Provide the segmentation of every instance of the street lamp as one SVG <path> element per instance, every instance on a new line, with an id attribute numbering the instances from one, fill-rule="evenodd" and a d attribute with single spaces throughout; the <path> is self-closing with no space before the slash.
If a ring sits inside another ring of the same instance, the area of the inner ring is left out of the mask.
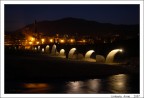
<path id="1" fill-rule="evenodd" d="M 41 39 L 42 43 L 42 45 L 45 41 L 45 39 L 44 38 Z"/>

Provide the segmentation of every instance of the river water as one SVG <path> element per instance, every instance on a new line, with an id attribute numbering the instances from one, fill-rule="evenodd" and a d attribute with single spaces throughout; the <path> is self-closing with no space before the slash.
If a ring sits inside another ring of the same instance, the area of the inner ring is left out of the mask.
<path id="1" fill-rule="evenodd" d="M 63 80 L 65 81 L 59 80 L 52 80 L 44 82 L 22 82 L 10 81 L 5 83 L 5 93 L 17 93 L 28 94 L 32 93 L 32 94 L 36 93 L 55 94 L 92 94 L 90 93 L 95 94 L 99 93 L 104 94 L 113 94 L 111 93 L 118 94 L 116 93 L 125 94 L 130 94 L 135 93 L 135 94 L 140 92 L 139 89 L 139 75 L 138 75 L 118 74 L 116 75 L 112 75 L 108 77 L 102 78 L 89 79 L 73 81 L 69 80 Z"/>

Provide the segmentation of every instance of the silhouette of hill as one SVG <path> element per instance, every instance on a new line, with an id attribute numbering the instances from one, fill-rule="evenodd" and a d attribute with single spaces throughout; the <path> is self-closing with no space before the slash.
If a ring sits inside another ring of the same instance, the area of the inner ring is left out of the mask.
<path id="1" fill-rule="evenodd" d="M 91 21 L 77 18 L 67 17 L 69 18 L 65 18 L 53 21 L 40 21 L 36 23 L 37 31 L 37 32 L 41 32 L 45 34 L 46 35 L 55 35 L 56 33 L 63 34 L 75 35 L 77 33 L 79 35 L 89 35 L 93 36 L 97 35 L 102 36 L 110 36 L 114 34 L 126 35 L 130 36 L 128 35 L 135 35 L 133 36 L 138 35 L 139 31 L 139 26 L 138 24 L 134 25 L 116 25 L 108 23 L 100 23 L 95 21 Z M 30 30 L 30 31 L 34 32 L 34 23 L 28 25 L 23 28 L 16 31 L 14 32 L 21 32 L 26 29 Z"/>

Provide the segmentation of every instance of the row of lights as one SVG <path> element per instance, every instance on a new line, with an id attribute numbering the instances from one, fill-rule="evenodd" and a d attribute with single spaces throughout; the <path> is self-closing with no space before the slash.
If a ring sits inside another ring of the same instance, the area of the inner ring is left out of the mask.
<path id="1" fill-rule="evenodd" d="M 29 37 L 28 40 L 29 40 L 29 44 L 32 45 L 35 43 L 37 44 L 37 45 L 41 43 L 42 44 L 46 43 L 45 42 L 45 39 L 43 38 L 42 37 L 41 42 L 37 41 L 36 40 L 34 37 Z M 65 39 L 59 39 L 59 43 L 65 43 L 66 42 Z M 74 39 L 67 40 L 71 43 L 74 43 L 75 41 L 75 39 Z M 52 43 L 54 42 L 54 39 L 50 38 L 52 39 L 49 39 L 49 42 Z M 27 41 L 27 40 L 26 39 L 26 41 Z"/>

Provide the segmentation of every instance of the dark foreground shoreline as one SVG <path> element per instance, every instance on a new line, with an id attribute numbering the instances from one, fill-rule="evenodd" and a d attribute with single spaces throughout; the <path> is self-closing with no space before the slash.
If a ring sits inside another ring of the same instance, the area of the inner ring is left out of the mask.
<path id="1" fill-rule="evenodd" d="M 62 58 L 55 57 L 51 57 L 47 55 L 42 54 L 38 54 L 18 55 L 12 55 L 6 54 L 5 57 L 5 80 L 12 81 L 10 80 L 25 81 L 37 81 L 56 80 L 68 80 L 66 79 L 73 80 L 82 79 L 91 78 L 108 77 L 106 76 L 117 74 L 139 74 L 139 72 L 134 72 L 128 69 L 126 64 L 99 64 L 94 62 L 90 62 L 78 61 L 70 60 Z"/>

